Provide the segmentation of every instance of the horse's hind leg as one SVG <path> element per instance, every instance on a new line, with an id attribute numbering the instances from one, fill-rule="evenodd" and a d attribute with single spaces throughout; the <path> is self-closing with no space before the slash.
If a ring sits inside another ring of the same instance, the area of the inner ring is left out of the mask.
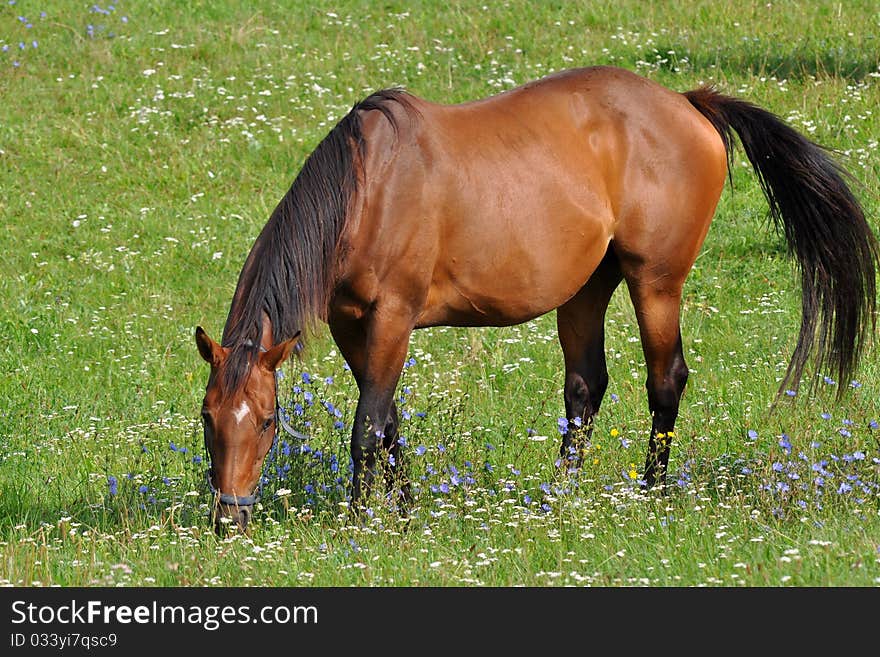
<path id="1" fill-rule="evenodd" d="M 683 355 L 679 314 L 683 277 L 658 276 L 656 272 L 641 268 L 633 272 L 624 271 L 638 321 L 642 346 L 646 361 L 647 371 L 646 385 L 649 408 L 652 415 L 652 423 L 644 474 L 645 485 L 649 488 L 656 484 L 665 485 L 670 449 L 681 398 L 688 378 L 688 369 Z"/>
<path id="2" fill-rule="evenodd" d="M 557 327 L 565 364 L 564 401 L 568 425 L 563 434 L 560 458 L 580 464 L 580 452 L 583 445 L 572 444 L 579 441 L 590 441 L 593 418 L 598 411 L 607 388 L 608 378 L 604 346 L 604 325 L 606 309 L 614 291 L 621 281 L 622 276 L 618 261 L 611 248 L 589 280 L 576 295 L 557 309 Z"/>

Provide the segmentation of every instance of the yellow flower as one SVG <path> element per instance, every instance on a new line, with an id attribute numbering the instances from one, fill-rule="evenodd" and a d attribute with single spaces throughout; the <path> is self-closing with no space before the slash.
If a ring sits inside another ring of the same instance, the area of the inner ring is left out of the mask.
<path id="1" fill-rule="evenodd" d="M 616 428 L 612 428 L 610 432 L 610 434 L 612 437 L 616 437 L 619 435 L 619 431 Z"/>
<path id="2" fill-rule="evenodd" d="M 599 460 L 598 458 L 594 458 L 593 461 L 593 465 L 597 465 L 599 464 Z"/>

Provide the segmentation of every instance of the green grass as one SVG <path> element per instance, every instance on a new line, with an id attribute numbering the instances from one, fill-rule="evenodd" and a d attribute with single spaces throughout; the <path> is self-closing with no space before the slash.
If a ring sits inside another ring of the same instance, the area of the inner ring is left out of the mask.
<path id="1" fill-rule="evenodd" d="M 377 88 L 398 85 L 436 101 L 453 102 L 486 96 L 561 68 L 597 64 L 623 65 L 682 92 L 707 81 L 768 108 L 817 141 L 840 151 L 874 227 L 878 227 L 879 11 L 873 2 L 382 3 L 342 1 L 317 9 L 309 3 L 189 3 L 122 2 L 104 15 L 87 3 L 19 1 L 0 10 L 0 135 L 0 320 L 3 338 L 0 348 L 0 582 L 16 585 L 419 585 L 872 586 L 880 582 L 879 462 L 880 372 L 874 341 L 858 376 L 859 388 L 842 381 L 768 409 L 794 344 L 799 318 L 797 279 L 779 238 L 767 229 L 765 202 L 740 151 L 706 243 L 686 285 L 681 322 L 691 374 L 676 432 L 668 496 L 638 496 L 627 473 L 642 466 L 648 428 L 643 361 L 633 312 L 624 290 L 617 291 L 608 313 L 607 342 L 611 383 L 586 468 L 574 478 L 556 472 L 562 376 L 553 314 L 518 327 L 476 330 L 441 328 L 416 332 L 410 352 L 416 363 L 404 371 L 408 471 L 418 487 L 417 508 L 407 524 L 378 502 L 365 526 L 349 526 L 334 482 L 347 459 L 346 436 L 318 403 L 330 400 L 350 423 L 356 401 L 353 383 L 326 332 L 311 343 L 302 361 L 285 366 L 285 401 L 306 401 L 290 387 L 309 371 L 315 404 L 306 410 L 314 453 L 275 456 L 289 471 L 269 483 L 250 535 L 217 539 L 208 526 L 198 411 L 207 373 L 192 340 L 195 325 L 220 334 L 240 267 L 257 234 L 310 151 L 354 102 Z M 829 491 L 816 506 L 813 467 L 825 460 Z M 117 495 L 108 494 L 108 475 L 118 478 Z M 344 464 L 331 473 L 330 455 Z"/>

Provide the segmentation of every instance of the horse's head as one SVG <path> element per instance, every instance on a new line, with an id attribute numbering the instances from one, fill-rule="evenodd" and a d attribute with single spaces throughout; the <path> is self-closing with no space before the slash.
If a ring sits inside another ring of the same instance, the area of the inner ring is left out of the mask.
<path id="1" fill-rule="evenodd" d="M 199 353 L 212 366 L 201 411 L 204 425 L 204 440 L 210 459 L 209 482 L 215 494 L 213 517 L 218 534 L 225 522 L 233 522 L 243 531 L 246 527 L 256 501 L 255 491 L 260 477 L 263 462 L 272 444 L 275 433 L 276 409 L 276 386 L 275 371 L 288 356 L 298 340 L 299 334 L 290 339 L 267 348 L 261 346 L 258 352 L 251 348 L 245 348 L 250 357 L 243 353 L 231 358 L 232 350 L 213 341 L 201 327 L 197 327 L 195 337 Z M 227 370 L 235 367 L 244 369 L 232 377 Z"/>

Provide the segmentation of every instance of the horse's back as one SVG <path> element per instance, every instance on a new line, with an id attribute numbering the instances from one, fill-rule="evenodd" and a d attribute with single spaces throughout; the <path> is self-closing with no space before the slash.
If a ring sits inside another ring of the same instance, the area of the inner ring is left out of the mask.
<path id="1" fill-rule="evenodd" d="M 359 235 L 351 238 L 349 270 L 370 270 L 370 290 L 401 288 L 400 293 L 422 307 L 416 324 L 505 324 L 522 322 L 561 305 L 585 284 L 613 241 L 621 240 L 625 250 L 645 250 L 645 244 L 670 233 L 670 227 L 652 219 L 651 208 L 666 221 L 681 221 L 684 215 L 710 215 L 723 184 L 725 160 L 723 143 L 707 120 L 681 95 L 627 71 L 609 66 L 567 70 L 485 99 L 447 106 L 410 96 L 411 109 L 396 108 L 399 126 L 393 131 L 381 117 L 370 117 L 366 167 L 368 200 L 357 223 Z M 712 190 L 708 193 L 694 193 L 695 186 Z"/>

